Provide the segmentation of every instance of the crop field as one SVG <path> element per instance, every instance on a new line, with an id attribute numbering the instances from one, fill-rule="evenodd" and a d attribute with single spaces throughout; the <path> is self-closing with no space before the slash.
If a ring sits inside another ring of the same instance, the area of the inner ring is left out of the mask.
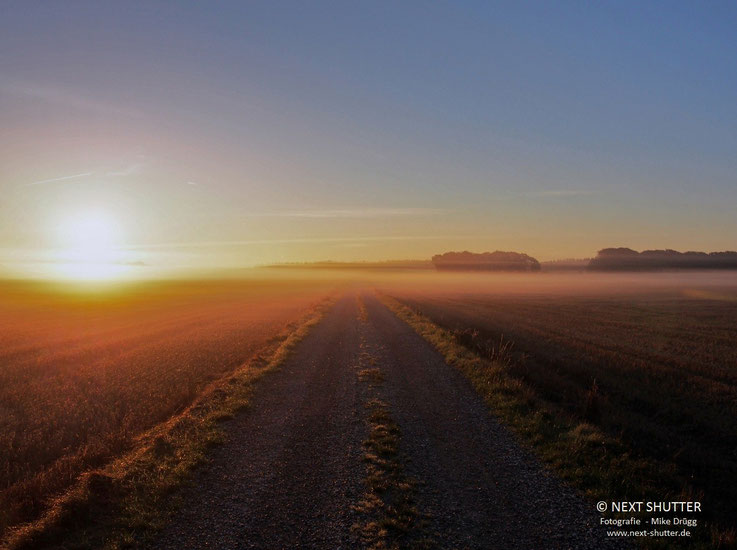
<path id="1" fill-rule="evenodd" d="M 707 516 L 732 527 L 737 513 L 737 382 L 737 282 L 727 276 L 704 282 L 695 275 L 684 281 L 659 276 L 616 280 L 583 276 L 547 285 L 480 281 L 455 288 L 450 284 L 412 289 L 405 287 L 386 291 L 411 309 L 451 332 L 456 342 L 480 355 L 502 363 L 506 374 L 521 383 L 542 409 L 570 422 L 591 424 L 624 444 L 633 461 L 641 457 L 654 463 L 671 485 L 663 488 L 660 497 L 689 494 L 706 502 Z M 611 493 L 612 500 L 626 496 Z M 642 495 L 625 495 L 632 500 Z"/>
<path id="2" fill-rule="evenodd" d="M 732 274 L 447 274 L 430 271 L 332 272 L 284 269 L 257 272 L 240 280 L 142 282 L 98 290 L 29 282 L 3 282 L 0 306 L 0 530 L 23 548 L 43 547 L 44 543 L 97 547 L 107 540 L 135 546 L 158 536 L 210 536 L 202 526 L 220 522 L 239 536 L 232 520 L 267 509 L 261 499 L 283 499 L 277 513 L 290 515 L 294 501 L 312 511 L 315 491 L 326 491 L 324 509 L 337 512 L 348 527 L 356 523 L 357 504 L 328 482 L 343 475 L 360 490 L 365 462 L 327 463 L 317 476 L 317 458 L 304 459 L 307 447 L 322 457 L 325 445 L 337 445 L 327 454 L 347 460 L 344 448 L 363 449 L 369 440 L 350 420 L 370 409 L 354 396 L 364 392 L 356 361 L 372 350 L 370 366 L 386 375 L 381 396 L 397 419 L 397 464 L 422 481 L 413 487 L 418 513 L 435 518 L 448 541 L 466 532 L 452 521 L 471 500 L 467 493 L 436 501 L 432 495 L 452 493 L 456 474 L 470 476 L 463 488 L 486 478 L 482 529 L 503 528 L 495 502 L 525 493 L 524 500 L 561 497 L 559 485 L 548 485 L 542 470 L 531 479 L 517 467 L 518 442 L 496 430 L 488 408 L 561 477 L 595 500 L 700 500 L 704 507 L 695 547 L 725 547 L 734 542 L 737 493 L 737 286 Z M 158 509 L 205 453 L 224 464 L 234 485 L 200 471 L 181 503 L 184 511 Z M 240 424 L 211 452 L 201 426 L 227 418 Z M 439 430 L 433 440 L 446 441 L 449 431 L 460 435 L 452 447 L 427 458 L 426 427 Z M 246 388 L 219 410 L 216 401 L 232 387 L 234 373 L 243 373 Z M 259 400 L 247 392 L 265 363 L 283 365 L 259 385 Z M 251 504 L 221 509 L 209 503 L 245 495 Z M 310 529 L 335 534 L 320 512 L 307 523 Z M 539 522 L 536 512 L 519 512 L 532 537 Z M 405 525 L 421 541 L 430 528 L 420 520 Z M 285 341 L 293 339 L 285 364 L 271 362 Z M 76 509 L 71 494 L 81 486 L 90 507 Z M 251 491 L 265 480 L 279 480 L 274 491 Z M 283 449 L 291 467 L 273 458 L 273 449 Z M 498 452 L 492 467 L 469 470 Z M 469 458 L 465 467 L 453 472 L 458 455 Z M 314 485 L 294 484 L 296 470 Z M 54 519 L 62 500 L 69 515 Z M 361 509 L 367 526 L 377 517 Z M 501 488 L 494 476 L 514 481 Z M 239 403 L 251 412 L 235 416 Z M 267 530 L 277 539 L 289 531 Z M 436 426 L 440 408 L 447 418 Z M 438 489 L 422 488 L 438 479 Z"/>
<path id="3" fill-rule="evenodd" d="M 35 518 L 51 496 L 67 488 L 81 472 L 98 467 L 132 447 L 137 435 L 186 408 L 209 384 L 237 368 L 279 336 L 288 326 L 310 312 L 334 287 L 319 281 L 268 280 L 264 278 L 239 281 L 167 282 L 143 283 L 131 288 L 95 293 L 56 288 L 44 283 L 2 282 L 0 309 L 0 533 L 10 525 Z"/>

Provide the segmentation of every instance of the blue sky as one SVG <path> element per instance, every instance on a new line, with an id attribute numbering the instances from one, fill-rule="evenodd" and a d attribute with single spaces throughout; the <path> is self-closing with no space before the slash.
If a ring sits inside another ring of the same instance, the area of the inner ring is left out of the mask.
<path id="1" fill-rule="evenodd" d="M 590 256 L 603 246 L 661 247 L 714 250 L 737 247 L 737 102 L 737 4 L 722 2 L 317 2 L 219 3 L 5 2 L 0 9 L 0 187 L 3 193 L 0 247 L 11 249 L 54 246 L 55 222 L 85 209 L 104 209 L 123 227 L 120 244 L 142 251 L 172 247 L 229 264 L 287 260 L 425 257 L 448 249 L 515 249 L 545 258 Z"/>

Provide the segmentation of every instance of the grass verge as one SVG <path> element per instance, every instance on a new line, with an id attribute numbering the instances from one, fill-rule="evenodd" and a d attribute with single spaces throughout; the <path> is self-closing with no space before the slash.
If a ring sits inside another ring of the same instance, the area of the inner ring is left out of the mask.
<path id="1" fill-rule="evenodd" d="M 659 463 L 639 456 L 619 439 L 606 434 L 594 425 L 571 416 L 543 399 L 521 380 L 508 374 L 508 361 L 503 357 L 487 359 L 460 344 L 453 333 L 442 328 L 392 297 L 380 295 L 382 302 L 442 354 L 447 363 L 457 368 L 466 376 L 494 413 L 514 430 L 524 445 L 530 446 L 542 460 L 554 468 L 560 476 L 582 491 L 593 501 L 604 500 L 658 501 L 669 500 L 680 501 L 699 500 L 701 496 L 690 491 L 687 480 L 681 479 L 671 464 Z M 700 517 L 699 527 L 692 530 L 695 536 L 687 541 L 648 538 L 637 540 L 646 548 L 656 549 L 680 547 L 697 548 L 732 548 L 735 544 L 735 531 L 714 525 L 703 525 Z"/>
<path id="2" fill-rule="evenodd" d="M 161 529 L 180 503 L 175 491 L 189 480 L 194 467 L 205 461 L 208 448 L 224 441 L 226 436 L 221 423 L 249 405 L 254 385 L 260 378 L 283 363 L 295 347 L 322 318 L 335 300 L 328 299 L 301 320 L 290 325 L 263 350 L 232 374 L 210 385 L 185 411 L 140 436 L 135 449 L 101 469 L 83 474 L 72 488 L 52 502 L 48 512 L 39 520 L 12 530 L 0 547 L 15 550 L 56 547 L 71 548 L 131 548 L 143 546 Z"/>

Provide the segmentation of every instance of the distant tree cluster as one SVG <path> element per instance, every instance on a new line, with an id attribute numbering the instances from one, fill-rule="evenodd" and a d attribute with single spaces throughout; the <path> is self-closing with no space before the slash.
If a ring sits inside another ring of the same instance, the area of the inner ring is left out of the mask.
<path id="1" fill-rule="evenodd" d="M 591 258 L 571 258 L 567 259 L 553 260 L 541 262 L 542 271 L 585 271 L 588 267 Z"/>
<path id="2" fill-rule="evenodd" d="M 607 248 L 599 251 L 596 257 L 589 262 L 588 269 L 604 271 L 641 271 L 671 269 L 737 269 L 737 252 L 733 251 L 715 252 L 708 253 L 691 251 L 681 252 L 669 249 L 663 250 L 647 250 L 640 252 L 627 248 Z"/>
<path id="3" fill-rule="evenodd" d="M 540 263 L 534 258 L 523 253 L 498 251 L 481 253 L 464 252 L 450 252 L 433 256 L 432 261 L 437 270 L 486 271 L 541 271 Z"/>

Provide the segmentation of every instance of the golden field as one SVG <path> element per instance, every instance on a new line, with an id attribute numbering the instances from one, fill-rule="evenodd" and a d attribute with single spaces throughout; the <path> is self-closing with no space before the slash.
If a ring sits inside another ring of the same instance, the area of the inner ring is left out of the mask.
<path id="1" fill-rule="evenodd" d="M 74 287 L 28 282 L 2 282 L 0 309 L 0 532 L 17 523 L 36 519 L 52 497 L 69 487 L 83 471 L 99 467 L 134 446 L 136 436 L 184 409 L 211 383 L 233 371 L 263 349 L 292 323 L 310 311 L 331 292 L 334 283 L 253 277 L 246 280 L 180 281 L 140 283 L 115 289 L 83 291 Z"/>

